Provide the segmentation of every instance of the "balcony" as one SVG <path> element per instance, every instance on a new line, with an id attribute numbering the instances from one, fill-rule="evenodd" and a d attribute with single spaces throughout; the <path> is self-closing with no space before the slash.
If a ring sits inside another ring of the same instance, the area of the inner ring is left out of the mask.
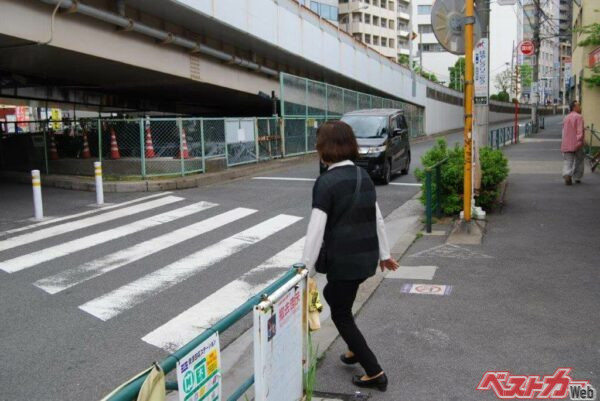
<path id="1" fill-rule="evenodd" d="M 408 12 L 404 12 L 398 11 L 397 15 L 398 17 L 407 21 L 411 20 L 410 19 L 410 16 Z"/>

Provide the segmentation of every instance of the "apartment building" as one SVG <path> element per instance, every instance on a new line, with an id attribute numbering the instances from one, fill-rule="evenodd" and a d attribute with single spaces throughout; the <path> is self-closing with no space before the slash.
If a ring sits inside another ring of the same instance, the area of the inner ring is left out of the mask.
<path id="1" fill-rule="evenodd" d="M 398 1 L 407 2 L 402 0 L 364 0 L 360 1 L 344 0 L 339 0 L 339 26 L 357 39 L 389 58 L 396 61 L 398 53 L 397 45 L 398 35 L 398 16 L 397 5 Z"/>
<path id="2" fill-rule="evenodd" d="M 411 23 L 412 7 L 411 0 L 397 0 L 397 51 L 398 59 L 400 60 L 410 55 L 410 37 L 413 27 Z"/>
<path id="3" fill-rule="evenodd" d="M 538 84 L 539 102 L 543 104 L 562 103 L 560 92 L 560 73 L 561 69 L 559 35 L 559 0 L 540 0 L 541 10 L 537 10 L 536 3 L 532 0 L 522 0 L 518 25 L 517 35 L 519 42 L 533 39 L 535 19 L 535 14 L 538 13 L 540 37 L 540 44 L 538 66 Z M 521 100 L 525 102 L 534 101 L 531 95 L 532 87 L 524 85 L 521 89 Z M 519 55 L 517 63 L 533 66 L 535 57 Z"/>
<path id="4" fill-rule="evenodd" d="M 566 95 L 566 91 L 569 77 L 568 77 L 571 64 L 571 56 L 572 52 L 571 37 L 572 10 L 573 4 L 573 0 L 560 0 L 559 7 L 559 47 L 560 69 L 560 78 L 559 97 L 564 98 L 567 103 L 569 100 Z"/>
<path id="5" fill-rule="evenodd" d="M 600 66 L 600 46 L 581 46 L 579 43 L 587 37 L 576 29 L 596 23 L 600 23 L 600 12 L 597 12 L 598 6 L 598 0 L 579 0 L 573 4 L 572 15 L 573 15 L 572 58 L 572 76 L 568 79 L 570 96 L 572 99 L 576 99 L 580 101 L 582 106 L 582 113 L 586 126 L 593 124 L 597 131 L 600 127 L 600 87 L 594 86 L 593 87 L 584 82 L 584 78 L 588 78 L 593 74 L 592 67 L 596 66 Z"/>
<path id="6" fill-rule="evenodd" d="M 413 42 L 413 53 L 418 63 L 422 61 L 422 67 L 424 71 L 433 72 L 440 81 L 449 83 L 449 68 L 454 66 L 459 57 L 446 51 L 439 43 L 433 32 L 431 20 L 431 12 L 434 0 L 413 0 L 412 9 L 412 20 L 413 28 L 417 34 L 416 38 Z"/>

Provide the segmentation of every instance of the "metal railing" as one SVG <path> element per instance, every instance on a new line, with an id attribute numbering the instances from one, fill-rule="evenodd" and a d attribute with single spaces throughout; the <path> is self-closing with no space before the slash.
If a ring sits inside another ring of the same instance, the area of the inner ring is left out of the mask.
<path id="1" fill-rule="evenodd" d="M 506 146 L 507 144 L 511 144 L 515 143 L 515 137 L 514 126 L 507 126 L 499 128 L 490 130 L 490 139 L 489 143 L 492 148 L 498 149 L 502 146 Z M 517 128 L 517 136 L 519 130 Z"/>
<path id="2" fill-rule="evenodd" d="M 205 341 L 215 333 L 222 333 L 228 329 L 248 314 L 253 311 L 254 307 L 262 302 L 266 297 L 271 295 L 304 270 L 305 266 L 302 264 L 296 264 L 282 276 L 259 293 L 255 295 L 194 339 L 158 363 L 165 375 L 174 370 L 178 361 Z M 134 379 L 108 398 L 107 401 L 131 401 L 136 400 L 141 387 L 149 373 L 145 373 Z M 237 401 L 254 383 L 254 374 L 239 386 L 227 399 L 227 401 Z M 169 390 L 177 390 L 177 382 L 167 382 L 165 387 Z"/>
<path id="3" fill-rule="evenodd" d="M 513 144 L 518 143 L 522 128 L 525 138 L 533 135 L 534 131 L 533 122 L 527 122 L 525 123 L 520 123 L 517 127 L 517 131 L 515 135 L 515 125 L 511 125 L 490 130 L 489 135 L 489 144 L 491 148 L 498 149 L 505 146 L 509 144 Z"/>
<path id="4" fill-rule="evenodd" d="M 425 185 L 426 207 L 426 233 L 432 233 L 432 215 L 434 211 L 437 218 L 441 217 L 442 190 L 441 179 L 441 166 L 448 161 L 448 156 L 442 160 L 429 167 L 425 168 Z M 432 187 L 432 178 L 435 178 L 435 189 Z M 433 195 L 434 189 L 435 191 L 435 200 Z"/>
<path id="5" fill-rule="evenodd" d="M 586 159 L 588 159 L 590 166 L 592 172 L 594 172 L 600 163 L 600 131 L 595 130 L 593 124 L 590 125 L 592 126 L 586 127 L 586 131 L 589 132 L 589 138 L 586 142 L 584 150 Z"/>

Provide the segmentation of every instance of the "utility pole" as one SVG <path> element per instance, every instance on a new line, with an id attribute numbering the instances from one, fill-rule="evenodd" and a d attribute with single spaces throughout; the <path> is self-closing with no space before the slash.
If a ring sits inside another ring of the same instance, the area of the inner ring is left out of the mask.
<path id="1" fill-rule="evenodd" d="M 534 132 L 538 132 L 538 115 L 539 91 L 539 81 L 538 83 L 539 75 L 539 56 L 541 43 L 540 38 L 540 24 L 541 0 L 533 0 L 534 8 L 535 8 L 534 13 L 533 34 L 534 52 L 532 79 L 533 80 L 531 91 L 532 98 L 531 117 L 534 128 Z"/>
<path id="2" fill-rule="evenodd" d="M 463 194 L 463 205 L 464 221 L 468 224 L 471 220 L 472 173 L 472 123 L 473 119 L 474 75 L 473 55 L 474 41 L 474 25 L 475 21 L 474 14 L 474 0 L 465 0 L 465 23 L 464 27 L 465 41 L 465 75 L 464 118 L 464 171 Z"/>
<path id="3" fill-rule="evenodd" d="M 489 119 L 489 86 L 490 82 L 489 61 L 489 51 L 490 47 L 489 38 L 489 26 L 490 4 L 490 0 L 478 0 L 476 6 L 476 10 L 481 26 L 482 33 L 481 37 L 485 47 L 484 52 L 486 57 L 485 66 L 485 71 L 487 83 L 487 87 L 486 91 L 488 97 L 484 103 L 480 102 L 476 102 L 475 107 L 475 136 L 476 140 L 475 142 L 476 148 L 483 146 L 487 146 L 488 139 Z"/>
<path id="4" fill-rule="evenodd" d="M 413 47 L 414 33 L 413 28 L 414 30 L 413 21 L 413 2 L 410 2 L 410 8 L 409 12 L 411 17 L 409 21 L 409 28 L 410 32 L 409 37 L 409 67 L 411 72 L 412 90 L 412 96 L 416 98 L 416 76 L 413 63 L 414 63 L 413 58 Z"/>

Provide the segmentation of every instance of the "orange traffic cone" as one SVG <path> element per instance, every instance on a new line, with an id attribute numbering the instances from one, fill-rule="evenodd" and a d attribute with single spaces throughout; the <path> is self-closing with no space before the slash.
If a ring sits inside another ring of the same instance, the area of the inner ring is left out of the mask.
<path id="1" fill-rule="evenodd" d="M 120 159 L 120 154 L 116 138 L 116 134 L 113 127 L 111 127 L 110 146 L 110 158 L 113 159 Z"/>
<path id="2" fill-rule="evenodd" d="M 59 160 L 59 156 L 57 150 L 56 144 L 54 139 L 54 135 L 52 134 L 50 134 L 50 141 L 49 154 L 50 160 Z"/>
<path id="3" fill-rule="evenodd" d="M 84 159 L 86 159 L 91 158 L 91 154 L 88 141 L 87 132 L 85 131 L 83 131 L 83 149 L 81 154 L 81 158 Z"/>
<path id="4" fill-rule="evenodd" d="M 180 150 L 175 157 L 176 158 L 182 158 L 187 159 L 190 157 L 189 154 L 188 146 L 187 145 L 186 132 L 184 128 L 182 128 L 181 141 L 182 141 Z"/>
<path id="5" fill-rule="evenodd" d="M 151 132 L 150 123 L 149 121 L 146 121 L 146 127 L 145 132 L 146 130 L 145 145 L 145 157 L 148 158 L 153 158 L 155 157 L 155 153 L 153 147 Z"/>

